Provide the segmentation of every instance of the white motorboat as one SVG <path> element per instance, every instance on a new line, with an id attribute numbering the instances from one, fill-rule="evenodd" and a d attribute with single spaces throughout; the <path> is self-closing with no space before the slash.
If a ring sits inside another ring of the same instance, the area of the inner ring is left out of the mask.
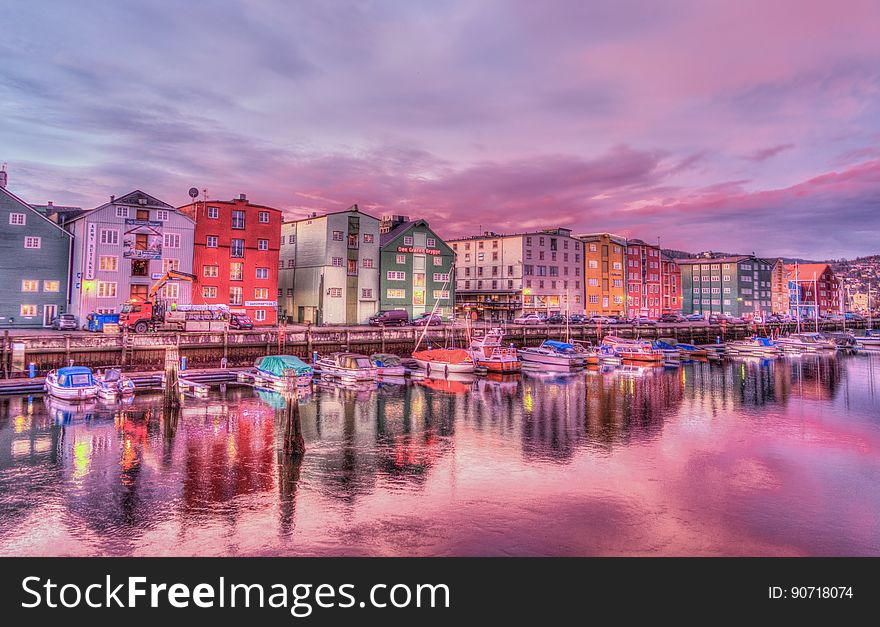
<path id="1" fill-rule="evenodd" d="M 92 399 L 97 396 L 99 389 L 94 379 L 93 371 L 89 368 L 81 366 L 72 366 L 50 371 L 46 376 L 44 387 L 50 395 L 60 399 L 71 400 Z"/>
<path id="2" fill-rule="evenodd" d="M 812 352 L 827 350 L 837 350 L 836 342 L 832 339 L 826 338 L 819 333 L 808 333 L 795 333 L 785 337 L 781 337 L 777 339 L 777 344 L 784 350 L 790 350 Z"/>
<path id="3" fill-rule="evenodd" d="M 586 363 L 588 355 L 587 351 L 579 350 L 573 344 L 551 340 L 545 340 L 540 346 L 523 348 L 518 351 L 519 358 L 526 364 L 539 364 L 565 368 L 582 368 Z"/>
<path id="4" fill-rule="evenodd" d="M 132 395 L 135 391 L 135 386 L 132 380 L 128 377 L 122 374 L 119 369 L 113 368 L 107 370 L 101 375 L 95 377 L 95 382 L 98 388 L 98 396 L 105 399 L 115 400 L 118 396 Z"/>
<path id="5" fill-rule="evenodd" d="M 426 370 L 429 374 L 434 373 L 442 374 L 447 373 L 474 373 L 475 364 L 470 353 L 463 349 L 431 349 L 415 352 L 412 355 L 419 367 Z"/>
<path id="6" fill-rule="evenodd" d="M 378 375 L 378 369 L 366 355 L 344 352 L 337 352 L 318 359 L 316 365 L 320 369 L 321 377 L 333 377 L 350 381 L 371 381 L 376 379 Z"/>

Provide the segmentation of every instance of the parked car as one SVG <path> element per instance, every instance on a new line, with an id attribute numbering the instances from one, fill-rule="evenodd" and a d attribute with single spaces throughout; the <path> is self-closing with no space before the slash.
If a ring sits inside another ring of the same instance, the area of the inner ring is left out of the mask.
<path id="1" fill-rule="evenodd" d="M 54 330 L 77 330 L 77 319 L 75 315 L 71 314 L 60 314 L 54 318 L 51 325 Z"/>
<path id="2" fill-rule="evenodd" d="M 425 312 L 412 320 L 411 325 L 422 326 L 429 325 L 431 326 L 443 324 L 443 318 L 438 314 L 429 312 Z"/>
<path id="3" fill-rule="evenodd" d="M 369 318 L 369 324 L 373 326 L 390 326 L 395 325 L 402 326 L 409 323 L 409 317 L 407 311 L 394 309 L 396 310 L 383 310 Z"/>
<path id="4" fill-rule="evenodd" d="M 552 314 L 544 319 L 544 322 L 548 324 L 565 324 L 566 320 L 565 316 L 561 314 Z"/>
<path id="5" fill-rule="evenodd" d="M 605 316 L 600 316 L 596 315 L 589 318 L 589 322 L 592 324 L 612 324 L 616 322 L 616 318 L 609 317 Z"/>
<path id="6" fill-rule="evenodd" d="M 705 318 L 702 314 L 696 313 L 692 314 L 690 314 L 684 317 L 687 321 L 696 322 L 700 322 L 705 320 Z"/>
<path id="7" fill-rule="evenodd" d="M 637 317 L 630 320 L 630 324 L 638 326 L 645 326 L 656 325 L 658 321 L 645 317 Z"/>
<path id="8" fill-rule="evenodd" d="M 246 314 L 231 314 L 229 324 L 230 329 L 245 330 L 249 330 L 254 328 L 254 323 Z"/>
<path id="9" fill-rule="evenodd" d="M 585 324 L 587 321 L 587 317 L 582 314 L 573 314 L 569 316 L 569 320 L 570 324 Z"/>
<path id="10" fill-rule="evenodd" d="M 670 313 L 661 315 L 659 322 L 664 323 L 677 323 L 685 321 L 685 317 L 680 314 Z"/>
<path id="11" fill-rule="evenodd" d="M 513 324 L 522 325 L 532 325 L 543 324 L 544 320 L 537 314 L 527 314 L 513 319 L 512 322 Z"/>
<path id="12" fill-rule="evenodd" d="M 844 314 L 845 320 L 858 321 L 862 321 L 865 319 L 861 314 L 853 312 L 848 312 Z"/>

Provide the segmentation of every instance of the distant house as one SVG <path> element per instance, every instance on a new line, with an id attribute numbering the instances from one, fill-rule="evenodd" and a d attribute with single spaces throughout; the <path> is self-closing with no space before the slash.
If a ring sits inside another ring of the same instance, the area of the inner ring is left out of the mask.
<path id="1" fill-rule="evenodd" d="M 0 328 L 47 327 L 58 314 L 67 312 L 69 297 L 68 281 L 72 235 L 7 189 L 5 185 L 6 173 L 2 172 L 3 176 L 0 180 Z"/>
<path id="2" fill-rule="evenodd" d="M 816 264 L 792 264 L 786 265 L 789 283 L 791 287 L 790 304 L 792 314 L 804 317 L 814 317 L 818 305 L 818 316 L 841 313 L 841 294 L 840 281 L 833 271 L 830 265 L 826 263 Z"/>

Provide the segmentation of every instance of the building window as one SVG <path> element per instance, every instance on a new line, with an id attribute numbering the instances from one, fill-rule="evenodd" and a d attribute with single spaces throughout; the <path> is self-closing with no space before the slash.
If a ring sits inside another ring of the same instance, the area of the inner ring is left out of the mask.
<path id="1" fill-rule="evenodd" d="M 406 280 L 406 272 L 398 271 L 388 271 L 386 276 L 387 280 L 402 281 Z"/>
<path id="2" fill-rule="evenodd" d="M 44 292 L 60 292 L 60 281 L 56 280 L 44 280 Z"/>
<path id="3" fill-rule="evenodd" d="M 478 253 L 477 257 L 477 261 L 484 261 L 485 257 L 485 254 L 483 253 Z"/>
<path id="4" fill-rule="evenodd" d="M 341 257 L 333 257 L 332 260 L 332 266 L 337 267 L 342 267 L 343 265 L 343 258 Z"/>
<path id="5" fill-rule="evenodd" d="M 175 270 L 175 271 L 179 270 L 180 265 L 180 261 L 178 259 L 168 258 L 164 258 L 163 261 L 163 272 L 167 272 L 170 270 Z"/>
<path id="6" fill-rule="evenodd" d="M 436 242 L 435 238 L 427 238 L 426 240 L 426 244 L 428 247 L 432 247 L 436 246 Z M 497 246 L 497 241 L 493 242 L 494 246 L 498 247 Z"/>
<path id="7" fill-rule="evenodd" d="M 406 299 L 406 291 L 403 289 L 386 289 L 386 298 L 391 299 Z"/>
<path id="8" fill-rule="evenodd" d="M 100 229 L 100 243 L 106 245 L 118 245 L 119 241 L 119 231 L 110 229 Z"/>
<path id="9" fill-rule="evenodd" d="M 255 300 L 268 300 L 269 296 L 269 289 L 264 287 L 254 288 L 254 296 Z"/>
<path id="10" fill-rule="evenodd" d="M 41 249 L 41 238 L 34 236 L 26 236 L 24 243 L 24 248 L 29 249 Z"/>
<path id="11" fill-rule="evenodd" d="M 118 257 L 114 256 L 99 256 L 99 270 L 104 271 L 114 272 L 118 271 Z"/>
<path id="12" fill-rule="evenodd" d="M 396 263 L 399 264 L 405 264 L 406 262 L 406 256 L 404 255 L 396 255 Z"/>
<path id="13" fill-rule="evenodd" d="M 348 236 L 347 247 L 350 249 L 357 249 L 359 244 L 358 235 L 350 233 Z"/>
<path id="14" fill-rule="evenodd" d="M 373 259 L 367 258 L 362 259 L 362 264 L 363 268 L 372 268 L 374 267 L 373 263 Z"/>
<path id="15" fill-rule="evenodd" d="M 292 234 L 288 236 L 288 244 L 294 244 L 295 242 L 295 235 L 292 235 Z"/>
<path id="16" fill-rule="evenodd" d="M 436 266 L 442 266 L 443 264 L 443 258 L 438 256 L 434 256 L 433 259 L 433 265 Z"/>
<path id="17" fill-rule="evenodd" d="M 269 240 L 267 239 L 258 239 L 258 250 L 260 250 L 264 251 L 268 250 L 268 246 Z"/>
<path id="18" fill-rule="evenodd" d="M 331 298 L 341 298 L 342 296 L 342 288 L 330 288 L 329 290 L 329 294 Z"/>
<path id="19" fill-rule="evenodd" d="M 163 291 L 165 299 L 175 299 L 179 298 L 179 283 L 169 283 L 164 286 Z"/>
<path id="20" fill-rule="evenodd" d="M 347 276 L 357 276 L 358 272 L 357 259 L 349 259 L 347 262 Z"/>
<path id="21" fill-rule="evenodd" d="M 342 231 L 334 230 L 332 233 L 332 239 L 335 241 L 342 241 L 343 239 L 343 233 Z"/>
<path id="22" fill-rule="evenodd" d="M 404 245 L 407 246 L 412 246 L 413 244 L 413 237 L 411 236 L 405 236 L 404 239 Z"/>
<path id="23" fill-rule="evenodd" d="M 262 268 L 258 267 L 257 269 L 256 267 L 256 278 L 259 279 L 268 279 L 269 277 L 269 268 Z"/>
<path id="24" fill-rule="evenodd" d="M 470 283 L 472 283 L 468 280 L 466 280 L 465 283 L 465 289 L 470 289 Z"/>
<path id="25" fill-rule="evenodd" d="M 362 300 L 373 300 L 374 298 L 373 293 L 373 289 L 371 288 L 362 288 L 361 293 L 362 291 L 362 297 L 361 295 Z"/>
<path id="26" fill-rule="evenodd" d="M 203 265 L 203 277 L 219 277 L 219 265 Z"/>
<path id="27" fill-rule="evenodd" d="M 588 263 L 588 268 L 593 269 L 598 269 L 598 260 L 589 260 Z"/>
<path id="28" fill-rule="evenodd" d="M 239 262 L 232 262 L 229 264 L 230 270 L 230 280 L 240 281 L 243 280 L 243 263 Z"/>
<path id="29" fill-rule="evenodd" d="M 181 239 L 179 234 L 171 233 L 165 233 L 164 236 L 163 246 L 166 248 L 180 248 L 180 241 Z"/>
<path id="30" fill-rule="evenodd" d="M 433 298 L 436 300 L 444 300 L 449 299 L 449 290 L 433 290 Z"/>
<path id="31" fill-rule="evenodd" d="M 116 207 L 116 217 L 127 218 L 129 214 L 128 209 L 127 207 Z"/>
<path id="32" fill-rule="evenodd" d="M 289 259 L 287 265 L 288 268 L 294 268 L 295 266 L 295 260 L 293 259 Z"/>
<path id="33" fill-rule="evenodd" d="M 245 248 L 243 239 L 232 239 L 230 247 L 230 256 L 234 258 L 242 258 L 245 256 L 244 253 Z"/>
<path id="34" fill-rule="evenodd" d="M 23 292 L 39 292 L 39 280 L 22 280 L 21 285 L 22 285 L 21 290 Z"/>
<path id="35" fill-rule="evenodd" d="M 363 242 L 366 243 L 372 243 L 374 242 L 374 238 L 373 234 L 367 233 L 366 232 L 363 236 Z"/>
<path id="36" fill-rule="evenodd" d="M 219 208 L 215 206 L 213 207 L 208 207 L 207 210 L 207 217 L 211 219 L 217 219 L 219 216 Z"/>
<path id="37" fill-rule="evenodd" d="M 97 298 L 115 298 L 117 295 L 117 283 L 111 282 L 97 281 Z"/>
<path id="38" fill-rule="evenodd" d="M 166 210 L 158 210 L 157 213 L 157 221 L 167 221 L 169 218 L 169 212 Z"/>
<path id="39" fill-rule="evenodd" d="M 202 290 L 202 294 L 203 298 L 216 299 L 217 295 L 217 287 L 203 286 Z"/>
<path id="40" fill-rule="evenodd" d="M 9 213 L 9 225 L 26 225 L 26 214 L 22 213 Z"/>
<path id="41" fill-rule="evenodd" d="M 449 274 L 447 273 L 435 273 L 434 272 L 433 277 L 434 282 L 448 282 L 449 280 Z"/>
<path id="42" fill-rule="evenodd" d="M 213 248 L 217 248 L 218 246 L 218 237 L 209 235 L 206 239 L 206 247 Z"/>
<path id="43" fill-rule="evenodd" d="M 259 214 L 259 222 L 262 223 L 269 223 L 269 212 L 264 211 L 260 211 Z"/>
<path id="44" fill-rule="evenodd" d="M 265 321 L 266 319 L 266 311 L 261 309 L 258 309 L 254 311 L 254 317 L 255 321 L 260 322 Z"/>
<path id="45" fill-rule="evenodd" d="M 245 212 L 242 210 L 232 210 L 232 217 L 231 228 L 241 230 L 245 229 Z"/>
<path id="46" fill-rule="evenodd" d="M 242 300 L 243 288 L 239 286 L 231 286 L 229 293 L 229 305 L 242 305 Z"/>
<path id="47" fill-rule="evenodd" d="M 20 316 L 25 317 L 33 317 L 37 315 L 37 305 L 28 305 L 22 304 L 20 307 Z"/>

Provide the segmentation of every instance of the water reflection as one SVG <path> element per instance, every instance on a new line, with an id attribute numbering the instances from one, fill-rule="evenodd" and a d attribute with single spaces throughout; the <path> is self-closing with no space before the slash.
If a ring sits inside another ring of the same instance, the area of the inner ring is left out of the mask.
<path id="1" fill-rule="evenodd" d="M 880 550 L 880 400 L 875 389 L 880 357 L 808 355 L 795 358 L 687 364 L 680 368 L 594 369 L 573 374 L 527 371 L 520 375 L 465 376 L 344 386 L 325 383 L 298 402 L 297 422 L 283 394 L 230 385 L 215 389 L 208 400 L 188 398 L 183 408 L 164 413 L 160 395 L 140 395 L 124 406 L 97 402 L 75 405 L 38 396 L 0 397 L 0 553 L 5 554 L 729 554 L 877 554 Z M 304 437 L 306 454 L 291 454 L 287 447 L 292 427 Z"/>

